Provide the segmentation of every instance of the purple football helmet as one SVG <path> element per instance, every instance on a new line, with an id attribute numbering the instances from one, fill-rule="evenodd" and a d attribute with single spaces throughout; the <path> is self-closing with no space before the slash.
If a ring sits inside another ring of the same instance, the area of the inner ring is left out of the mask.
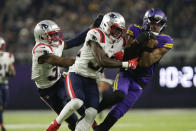
<path id="1" fill-rule="evenodd" d="M 145 30 L 151 30 L 150 27 L 150 23 L 154 23 L 160 26 L 161 26 L 160 32 L 156 32 L 159 33 L 164 29 L 165 26 L 166 28 L 167 18 L 165 14 L 162 10 L 158 9 L 153 9 L 155 8 L 151 9 L 146 11 L 144 16 L 143 19 L 143 26 Z"/>

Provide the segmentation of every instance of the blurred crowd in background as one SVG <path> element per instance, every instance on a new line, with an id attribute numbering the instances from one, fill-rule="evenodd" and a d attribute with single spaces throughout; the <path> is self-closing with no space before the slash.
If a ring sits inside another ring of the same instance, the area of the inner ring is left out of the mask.
<path id="1" fill-rule="evenodd" d="M 103 14 L 110 11 L 120 12 L 125 18 L 127 27 L 131 24 L 136 23 L 142 26 L 142 19 L 144 14 L 147 9 L 154 8 L 158 8 L 163 10 L 166 14 L 168 18 L 167 29 L 166 27 L 165 33 L 173 37 L 175 42 L 174 48 L 163 60 L 162 64 L 174 63 L 183 64 L 196 63 L 193 58 L 196 58 L 196 16 L 195 18 L 196 10 L 196 0 L 101 0 L 103 1 L 97 0 L 0 0 L 0 36 L 4 37 L 7 42 L 7 49 L 15 54 L 16 64 L 31 64 L 31 51 L 35 43 L 34 40 L 33 30 L 36 24 L 40 21 L 45 19 L 49 19 L 53 20 L 60 26 L 63 31 L 64 39 L 68 39 L 72 37 L 81 31 L 85 29 L 91 24 L 98 14 Z M 73 50 L 76 52 L 77 49 Z"/>

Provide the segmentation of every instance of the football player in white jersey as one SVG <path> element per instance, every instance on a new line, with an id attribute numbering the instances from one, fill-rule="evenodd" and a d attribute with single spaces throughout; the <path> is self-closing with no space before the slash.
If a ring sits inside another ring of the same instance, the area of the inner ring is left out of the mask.
<path id="1" fill-rule="evenodd" d="M 97 17 L 92 25 L 88 28 L 77 35 L 73 38 L 65 41 L 64 43 L 63 39 L 62 32 L 59 27 L 56 23 L 50 20 L 44 20 L 38 23 L 35 27 L 34 31 L 34 35 L 36 43 L 32 51 L 32 80 L 34 80 L 38 88 L 38 91 L 40 95 L 40 97 L 48 106 L 58 114 L 59 114 L 62 109 L 69 99 L 66 94 L 64 81 L 59 71 L 59 67 L 67 67 L 71 65 L 72 65 L 75 60 L 68 57 L 66 58 L 61 57 L 62 53 L 63 50 L 66 49 L 83 44 L 85 40 L 86 35 L 89 29 L 93 27 L 96 27 L 98 22 L 103 19 L 99 17 Z M 75 129 L 75 125 L 77 121 L 77 116 L 74 114 L 66 120 L 70 129 L 73 130 Z"/>
<path id="2" fill-rule="evenodd" d="M 63 39 L 63 35 L 61 30 L 58 25 L 54 22 L 50 20 L 43 20 L 36 25 L 34 29 L 34 35 L 36 44 L 32 50 L 32 80 L 34 80 L 41 98 L 48 106 L 58 114 L 59 114 L 68 100 L 65 89 L 64 79 L 61 76 L 59 69 L 59 65 L 61 67 L 67 67 L 73 64 L 75 60 L 68 57 L 65 58 L 61 57 L 62 53 L 66 46 L 65 45 Z M 68 125 L 70 129 L 74 129 L 77 120 L 77 116 L 74 114 L 67 119 L 66 120 L 69 125 Z"/>
<path id="3" fill-rule="evenodd" d="M 75 131 L 88 131 L 92 124 L 96 115 L 99 102 L 99 92 L 97 86 L 96 80 L 99 76 L 98 73 L 102 71 L 104 67 L 105 68 L 118 68 L 120 67 L 128 69 L 128 68 L 135 69 L 138 63 L 133 62 L 131 60 L 124 62 L 118 61 L 110 58 L 117 52 L 116 49 L 122 50 L 122 46 L 124 42 L 123 36 L 125 29 L 125 22 L 124 18 L 121 14 L 114 12 L 110 12 L 105 14 L 101 23 L 100 28 L 95 28 L 90 30 L 87 34 L 84 44 L 79 53 L 73 66 L 70 67 L 68 74 L 66 77 L 66 87 L 69 95 L 71 99 L 65 106 L 58 117 L 56 118 L 55 122 L 59 124 L 59 125 L 66 119 L 75 111 L 79 109 L 84 105 L 86 107 L 85 114 L 76 126 Z M 50 124 L 49 128 L 54 126 L 54 124 Z M 55 129 L 50 131 L 56 131 Z"/>
<path id="4" fill-rule="evenodd" d="M 6 43 L 4 39 L 1 36 L 0 38 L 0 123 L 1 131 L 6 131 L 5 127 L 3 125 L 3 112 L 5 105 L 7 101 L 8 85 L 8 77 L 15 76 L 16 74 L 15 69 L 13 64 L 14 62 L 14 57 L 12 53 L 8 52 L 5 51 L 6 47 Z"/>

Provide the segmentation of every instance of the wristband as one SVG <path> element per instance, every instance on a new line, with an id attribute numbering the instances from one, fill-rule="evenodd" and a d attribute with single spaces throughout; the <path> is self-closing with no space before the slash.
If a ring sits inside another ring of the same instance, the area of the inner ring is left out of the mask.
<path id="1" fill-rule="evenodd" d="M 122 68 L 124 68 L 128 69 L 129 65 L 129 63 L 127 62 L 122 62 Z"/>
<path id="2" fill-rule="evenodd" d="M 143 46 L 142 51 L 146 51 L 151 53 L 153 50 L 153 48 L 147 47 L 148 46 L 144 47 Z"/>

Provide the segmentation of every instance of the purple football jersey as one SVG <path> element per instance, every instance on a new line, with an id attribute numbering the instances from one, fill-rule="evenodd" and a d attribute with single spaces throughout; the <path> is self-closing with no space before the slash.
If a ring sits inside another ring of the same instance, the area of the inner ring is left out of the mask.
<path id="1" fill-rule="evenodd" d="M 155 63 L 150 66 L 151 67 L 146 68 L 142 68 L 138 66 L 135 70 L 128 70 L 127 75 L 132 76 L 133 79 L 134 77 L 134 80 L 140 82 L 144 84 L 148 83 L 149 79 L 150 81 L 154 73 L 155 69 L 158 65 L 159 61 Z M 163 34 L 161 34 L 157 36 L 158 45 L 155 47 L 154 48 L 154 49 L 159 48 L 165 48 L 169 49 L 173 48 L 173 43 L 174 43 L 172 38 L 170 36 Z M 131 25 L 128 29 L 127 34 L 131 35 L 134 39 L 135 38 L 144 31 L 144 28 L 135 24 Z"/>

